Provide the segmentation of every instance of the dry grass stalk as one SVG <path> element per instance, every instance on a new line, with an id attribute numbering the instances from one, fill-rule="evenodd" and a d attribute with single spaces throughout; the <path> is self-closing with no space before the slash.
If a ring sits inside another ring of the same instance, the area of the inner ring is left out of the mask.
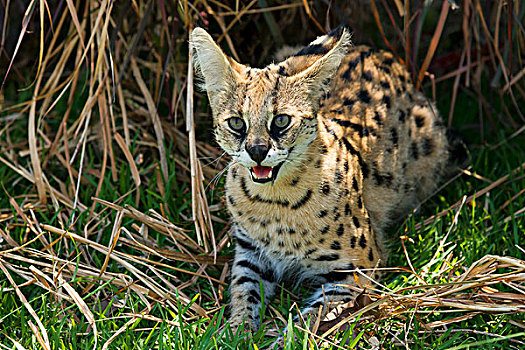
<path id="1" fill-rule="evenodd" d="M 12 277 L 5 267 L 2 259 L 0 257 L 0 268 L 3 272 L 15 290 L 16 293 L 22 303 L 37 323 L 38 327 L 31 327 L 35 335 L 39 341 L 41 345 L 45 350 L 49 350 L 51 349 L 48 335 L 46 329 L 36 313 L 25 297 Z"/>
<path id="2" fill-rule="evenodd" d="M 95 319 L 91 310 L 82 298 L 71 285 L 64 280 L 61 274 L 57 274 L 57 278 L 60 283 L 60 287 L 63 287 L 72 298 L 77 305 L 79 309 L 86 318 L 93 330 L 94 334 L 94 345 L 93 349 L 97 349 L 98 339 L 98 332 L 96 324 Z"/>
<path id="3" fill-rule="evenodd" d="M 156 135 L 160 159 L 161 168 L 165 181 L 169 178 L 168 168 L 165 148 L 164 145 L 164 135 L 157 109 L 147 86 L 142 78 L 140 71 L 134 58 L 131 58 L 131 67 L 135 78 L 146 101 L 148 107 L 149 113 L 152 119 L 153 124 Z"/>
<path id="4" fill-rule="evenodd" d="M 424 314 L 428 311 L 435 312 L 445 312 L 449 310 L 455 312 L 463 312 L 467 314 L 449 320 L 426 324 L 422 325 L 429 329 L 464 320 L 474 316 L 479 313 L 525 313 L 525 290 L 514 288 L 518 293 L 502 293 L 493 287 L 500 285 L 518 286 L 525 283 L 525 262 L 515 258 L 487 255 L 471 265 L 465 272 L 446 283 L 420 284 L 395 291 L 387 291 L 370 286 L 367 288 L 371 291 L 364 294 L 371 299 L 364 305 L 356 306 L 355 302 L 348 303 L 347 309 L 337 318 L 329 322 L 323 322 L 319 328 L 324 331 L 322 338 L 326 337 L 340 329 L 344 325 L 363 317 L 370 316 L 367 321 L 378 321 L 383 319 L 399 317 L 407 313 Z M 440 279 L 450 280 L 444 271 Z M 508 272 L 498 273 L 498 269 L 511 270 Z M 423 322 L 420 318 L 419 322 Z"/>
<path id="5" fill-rule="evenodd" d="M 193 73 L 192 50 L 191 47 L 189 51 L 188 64 L 187 99 L 186 110 L 186 128 L 188 135 L 190 155 L 191 173 L 192 201 L 192 218 L 195 223 L 197 238 L 199 244 L 204 245 L 206 251 L 209 251 L 209 245 L 208 240 L 211 241 L 214 257 L 216 258 L 217 254 L 215 238 L 210 214 L 202 182 L 204 180 L 200 163 L 197 156 L 194 121 L 193 114 Z"/>
<path id="6" fill-rule="evenodd" d="M 78 243 L 82 243 L 95 250 L 103 254 L 108 256 L 123 266 L 132 274 L 142 282 L 153 294 L 148 293 L 148 297 L 152 297 L 158 301 L 167 303 L 175 313 L 177 309 L 172 303 L 174 296 L 173 292 L 165 288 L 131 263 L 136 263 L 139 265 L 147 265 L 150 269 L 154 269 L 153 267 L 143 263 L 140 260 L 133 256 L 113 250 L 111 252 L 109 248 L 71 232 L 67 232 L 61 229 L 47 225 L 42 225 L 43 229 L 53 233 L 61 235 L 62 237 L 74 240 Z M 189 305 L 191 301 L 187 296 L 180 292 L 179 291 L 177 299 L 181 302 Z M 206 315 L 205 310 L 195 303 L 193 303 L 190 308 L 201 315 Z"/>
<path id="7" fill-rule="evenodd" d="M 428 68 L 436 50 L 438 44 L 447 18 L 448 12 L 450 5 L 448 1 L 443 1 L 442 9 L 438 23 L 430 44 L 428 51 L 418 75 L 418 78 L 416 84 L 416 88 L 420 89 L 419 88 L 423 80 L 423 78 Z"/>

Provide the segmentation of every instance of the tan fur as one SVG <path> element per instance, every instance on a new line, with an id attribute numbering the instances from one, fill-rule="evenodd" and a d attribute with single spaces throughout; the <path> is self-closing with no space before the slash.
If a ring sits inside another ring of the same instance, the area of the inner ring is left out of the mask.
<path id="1" fill-rule="evenodd" d="M 234 223 L 233 232 L 239 242 L 232 274 L 232 322 L 239 325 L 244 318 L 253 329 L 258 327 L 257 298 L 260 280 L 267 296 L 271 295 L 276 283 L 282 280 L 307 280 L 330 286 L 333 295 L 328 299 L 317 292 L 304 315 L 315 313 L 315 301 L 323 299 L 323 313 L 327 313 L 338 303 L 348 301 L 348 292 L 332 282 L 353 284 L 353 273 L 340 274 L 339 270 L 370 269 L 386 261 L 382 236 L 386 226 L 434 189 L 448 157 L 445 130 L 433 105 L 419 92 L 414 89 L 404 68 L 387 52 L 375 52 L 364 46 L 348 48 L 350 36 L 344 31 L 334 32 L 319 38 L 298 54 L 279 64 L 273 64 L 263 69 L 254 69 L 235 63 L 224 55 L 204 30 L 195 29 L 191 39 L 205 82 L 211 100 L 216 138 L 221 147 L 234 158 L 226 179 L 227 204 Z M 271 149 L 261 165 L 272 166 L 283 164 L 274 182 L 265 184 L 254 183 L 248 169 L 258 164 L 246 154 L 245 148 L 255 142 L 266 142 Z M 292 117 L 292 124 L 283 136 L 275 137 L 269 132 L 273 118 L 281 113 Z M 236 136 L 228 129 L 227 120 L 233 116 L 242 118 L 247 126 L 245 136 Z"/>

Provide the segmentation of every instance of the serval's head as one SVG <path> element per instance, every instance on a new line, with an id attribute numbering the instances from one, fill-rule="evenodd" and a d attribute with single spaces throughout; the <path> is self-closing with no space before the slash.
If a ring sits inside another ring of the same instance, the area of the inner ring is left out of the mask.
<path id="1" fill-rule="evenodd" d="M 234 161 L 249 169 L 253 181 L 259 183 L 268 183 L 273 182 L 286 173 L 292 173 L 300 167 L 306 158 L 305 153 L 318 136 L 317 114 L 322 95 L 345 55 L 350 44 L 350 35 L 345 29 L 340 28 L 320 37 L 298 52 L 282 62 L 270 65 L 262 69 L 253 68 L 239 63 L 224 54 L 206 31 L 201 28 L 195 28 L 190 37 L 190 44 L 193 48 L 195 67 L 202 77 L 202 87 L 207 91 L 213 114 L 216 139 L 225 152 L 231 156 Z"/>

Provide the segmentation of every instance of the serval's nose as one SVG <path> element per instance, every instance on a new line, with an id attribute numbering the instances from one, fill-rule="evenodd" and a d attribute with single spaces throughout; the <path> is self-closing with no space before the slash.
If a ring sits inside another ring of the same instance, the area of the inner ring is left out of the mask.
<path id="1" fill-rule="evenodd" d="M 264 143 L 249 144 L 247 143 L 245 148 L 248 153 L 253 160 L 259 164 L 265 159 L 269 151 L 269 147 L 268 144 Z"/>

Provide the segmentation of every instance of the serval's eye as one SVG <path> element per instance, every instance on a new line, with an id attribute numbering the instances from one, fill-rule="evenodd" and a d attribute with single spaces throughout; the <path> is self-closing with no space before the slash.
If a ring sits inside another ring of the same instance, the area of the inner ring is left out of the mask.
<path id="1" fill-rule="evenodd" d="M 245 127 L 245 123 L 244 122 L 241 118 L 237 117 L 232 117 L 227 121 L 230 128 L 234 131 L 238 132 L 242 132 Z"/>
<path id="2" fill-rule="evenodd" d="M 280 129 L 284 129 L 289 125 L 291 121 L 291 117 L 289 115 L 283 114 L 278 114 L 273 120 L 272 124 L 273 124 L 275 128 Z"/>

